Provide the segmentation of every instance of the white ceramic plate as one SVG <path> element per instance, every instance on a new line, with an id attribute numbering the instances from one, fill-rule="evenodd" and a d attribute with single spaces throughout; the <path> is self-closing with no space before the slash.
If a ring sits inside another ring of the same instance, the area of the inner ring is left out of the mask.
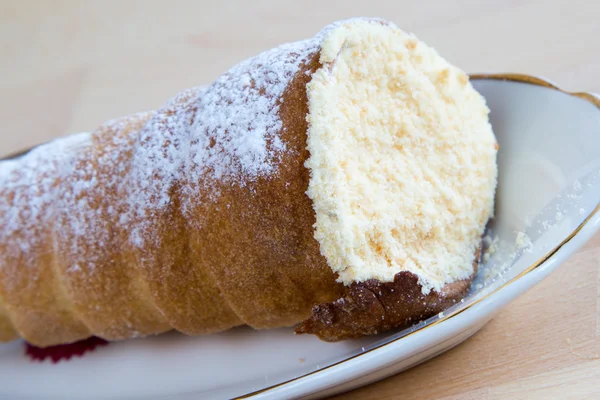
<path id="1" fill-rule="evenodd" d="M 85 356 L 57 364 L 30 362 L 24 355 L 22 342 L 0 345 L 0 398 L 21 399 L 184 399 L 246 397 L 269 399 L 325 396 L 367 384 L 416 365 L 457 345 L 478 331 L 505 305 L 540 281 L 589 239 L 600 227 L 600 100 L 589 94 L 569 94 L 540 79 L 518 75 L 473 76 L 474 86 L 485 96 L 492 111 L 491 120 L 500 145 L 499 162 L 500 173 L 496 217 L 490 228 L 490 235 L 498 238 L 497 250 L 481 269 L 470 295 L 461 303 L 442 314 L 406 330 L 360 340 L 333 344 L 321 342 L 314 337 L 293 335 L 291 329 L 257 332 L 245 327 L 212 336 L 191 338 L 175 334 L 111 344 Z M 532 242 L 529 248 L 515 248 L 516 232 L 523 232 Z"/>

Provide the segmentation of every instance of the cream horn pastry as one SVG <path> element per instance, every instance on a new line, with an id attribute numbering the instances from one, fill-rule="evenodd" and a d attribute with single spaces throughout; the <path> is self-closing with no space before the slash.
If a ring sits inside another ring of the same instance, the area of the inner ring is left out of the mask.
<path id="1" fill-rule="evenodd" d="M 209 86 L 185 90 L 157 110 L 109 121 L 91 132 L 68 136 L 40 145 L 21 157 L 0 161 L 0 340 L 7 341 L 20 337 L 39 347 L 67 343 L 94 335 L 112 341 L 176 330 L 189 335 L 211 334 L 245 324 L 257 329 L 296 326 L 297 333 L 311 333 L 329 341 L 360 337 L 411 324 L 442 311 L 465 295 L 475 274 L 480 239 L 493 210 L 497 173 L 497 144 L 488 119 L 489 110 L 464 73 L 447 62 L 435 50 L 387 21 L 357 18 L 328 25 L 313 38 L 273 48 L 234 67 Z"/>

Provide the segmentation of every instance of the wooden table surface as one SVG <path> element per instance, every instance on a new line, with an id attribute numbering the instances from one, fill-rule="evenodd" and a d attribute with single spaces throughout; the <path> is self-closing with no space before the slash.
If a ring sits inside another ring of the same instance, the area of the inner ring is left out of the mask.
<path id="1" fill-rule="evenodd" d="M 600 91 L 600 1 L 568 1 L 464 0 L 448 1 L 356 0 L 334 1 L 135 1 L 0 1 L 0 153 L 5 154 L 69 132 L 88 131 L 107 119 L 156 107 L 181 89 L 209 82 L 238 61 L 281 42 L 310 37 L 328 22 L 352 16 L 379 16 L 391 20 L 437 48 L 442 55 L 468 72 L 519 72 L 546 76 L 568 90 Z M 402 399 L 585 398 L 600 399 L 600 234 L 538 286 L 508 306 L 483 331 L 459 347 L 423 365 L 343 396 L 350 399 Z"/>

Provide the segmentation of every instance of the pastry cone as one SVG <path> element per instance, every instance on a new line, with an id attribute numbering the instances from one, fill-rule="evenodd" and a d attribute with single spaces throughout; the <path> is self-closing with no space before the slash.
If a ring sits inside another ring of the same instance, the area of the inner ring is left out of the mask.
<path id="1" fill-rule="evenodd" d="M 191 335 L 207 334 L 246 324 L 258 329 L 298 325 L 297 333 L 313 333 L 325 340 L 343 340 L 411 324 L 443 310 L 466 294 L 473 276 L 479 240 L 492 213 L 496 176 L 496 145 L 483 99 L 471 86 L 466 76 L 421 42 L 386 21 L 359 19 L 332 24 L 312 39 L 281 46 L 240 63 L 209 86 L 183 91 L 159 110 L 110 121 L 92 132 L 57 139 L 17 158 L 0 162 L 0 339 L 5 341 L 20 337 L 40 347 L 71 342 L 94 335 L 113 341 L 175 330 Z"/>

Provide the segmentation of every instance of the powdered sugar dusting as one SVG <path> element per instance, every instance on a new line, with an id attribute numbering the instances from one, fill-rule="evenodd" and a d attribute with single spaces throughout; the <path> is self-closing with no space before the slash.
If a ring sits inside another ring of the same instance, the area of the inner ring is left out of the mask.
<path id="1" fill-rule="evenodd" d="M 179 196 L 181 211 L 185 214 L 192 204 L 201 201 L 212 201 L 219 195 L 216 182 L 245 186 L 250 184 L 260 177 L 267 177 L 275 173 L 282 155 L 288 150 L 280 135 L 282 124 L 279 114 L 280 101 L 285 90 L 304 61 L 318 49 L 322 35 L 318 35 L 313 39 L 283 45 L 245 61 L 234 67 L 208 87 L 192 89 L 181 94 L 155 113 L 143 130 L 133 158 L 132 173 L 133 191 L 130 197 L 130 209 L 137 214 L 131 217 L 140 222 L 131 234 L 131 241 L 141 247 L 148 239 L 154 239 L 153 217 L 168 208 L 174 195 Z"/>
<path id="2" fill-rule="evenodd" d="M 105 249 L 112 245 L 111 241 L 119 226 L 128 228 L 126 195 L 129 185 L 127 179 L 130 169 L 130 159 L 134 144 L 138 138 L 140 129 L 150 117 L 151 113 L 139 113 L 128 117 L 107 122 L 90 134 L 92 145 L 87 151 L 81 151 L 73 164 L 74 170 L 61 177 L 63 187 L 69 187 L 56 200 L 58 210 L 56 218 L 58 226 L 66 228 L 57 230 L 58 251 L 65 255 L 61 260 L 68 263 L 67 268 L 69 272 L 94 271 L 97 259 L 106 253 Z"/>
<path id="3" fill-rule="evenodd" d="M 0 243 L 6 246 L 5 250 L 13 255 L 19 254 L 27 260 L 32 256 L 30 249 L 43 239 L 40 231 L 53 226 L 56 210 L 55 203 L 62 193 L 69 190 L 77 190 L 77 187 L 69 188 L 60 185 L 60 178 L 72 170 L 73 163 L 79 153 L 90 145 L 90 136 L 87 132 L 57 139 L 34 149 L 19 159 L 3 161 L 0 164 L 0 225 L 2 229 L 0 233 Z"/>
<path id="4" fill-rule="evenodd" d="M 268 177 L 276 173 L 280 161 L 287 148 L 280 135 L 282 124 L 279 113 L 282 95 L 302 64 L 318 50 L 325 34 L 346 21 L 341 21 L 327 27 L 312 39 L 282 45 L 241 63 L 204 88 L 193 88 L 182 92 L 160 109 L 150 114 L 141 114 L 106 124 L 92 134 L 85 133 L 54 140 L 17 159 L 0 162 L 0 243 L 7 243 L 6 250 L 27 254 L 36 241 L 47 240 L 36 226 L 58 235 L 58 240 L 63 244 L 69 239 L 70 254 L 81 253 L 83 248 L 99 251 L 109 244 L 109 227 L 117 225 L 127 230 L 132 243 L 140 247 L 158 238 L 154 223 L 156 217 L 173 205 L 175 195 L 184 216 L 190 205 L 200 201 L 211 201 L 219 196 L 216 183 L 249 186 L 260 177 Z M 93 257 L 87 250 L 87 262 L 78 257 L 66 269 L 74 272 L 93 269 Z M 124 135 L 116 134 L 128 124 L 140 123 L 140 127 Z M 110 194 L 118 193 L 122 197 L 101 201 Z M 102 146 L 110 146 L 111 151 L 101 152 Z M 99 157 L 93 163 L 88 157 Z"/>

